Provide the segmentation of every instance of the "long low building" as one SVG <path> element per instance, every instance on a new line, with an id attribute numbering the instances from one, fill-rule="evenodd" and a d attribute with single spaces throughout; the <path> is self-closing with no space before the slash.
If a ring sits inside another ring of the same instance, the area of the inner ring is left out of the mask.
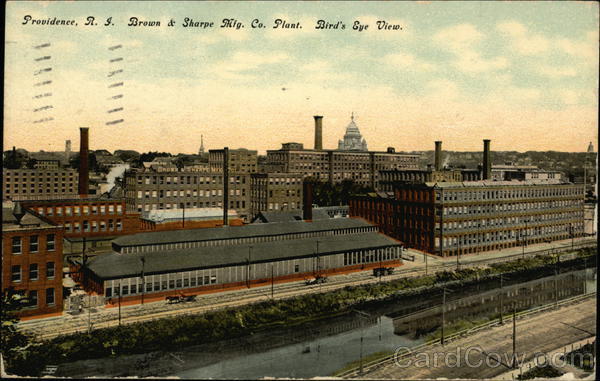
<path id="1" fill-rule="evenodd" d="M 226 289 L 249 287 L 256 285 L 306 279 L 313 276 L 366 270 L 378 267 L 395 267 L 401 265 L 401 245 L 395 240 L 377 232 L 364 232 L 303 238 L 247 244 L 237 244 L 130 253 L 113 253 L 93 258 L 84 270 L 90 282 L 87 288 L 105 296 L 108 304 L 114 304 L 119 297 L 124 301 L 140 300 L 143 294 L 150 298 L 163 297 L 167 295 L 214 292 Z"/>
<path id="2" fill-rule="evenodd" d="M 311 222 L 299 221 L 294 221 L 278 223 L 254 224 L 243 226 L 231 226 L 216 228 L 196 229 L 162 232 L 149 232 L 120 237 L 113 241 L 113 250 L 120 253 L 131 253 L 180 249 L 209 246 L 253 243 L 304 238 L 352 234 L 377 231 L 377 227 L 360 218 L 338 218 L 317 220 Z"/>

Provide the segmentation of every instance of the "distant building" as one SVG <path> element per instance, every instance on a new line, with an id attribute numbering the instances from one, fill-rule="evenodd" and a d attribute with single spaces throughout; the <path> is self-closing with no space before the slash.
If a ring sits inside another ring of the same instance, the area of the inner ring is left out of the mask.
<path id="1" fill-rule="evenodd" d="M 592 142 L 590 142 L 588 146 L 587 151 L 589 153 L 593 153 L 594 151 L 594 147 Z"/>
<path id="2" fill-rule="evenodd" d="M 192 208 L 188 209 L 152 210 L 142 213 L 141 220 L 141 229 L 144 231 L 159 231 L 189 229 L 208 228 L 223 226 L 223 210 L 219 208 Z M 235 210 L 228 210 L 228 225 L 233 226 L 239 226 L 243 225 L 243 220 L 239 218 Z"/>
<path id="3" fill-rule="evenodd" d="M 257 173 L 251 175 L 250 198 L 250 214 L 252 219 L 257 216 L 259 212 L 265 211 L 299 211 L 302 207 L 302 175 L 294 173 Z"/>
<path id="4" fill-rule="evenodd" d="M 61 169 L 61 164 L 60 160 L 54 159 L 33 159 L 33 169 L 51 170 Z"/>
<path id="5" fill-rule="evenodd" d="M 270 171 L 288 173 L 298 173 L 305 177 L 311 177 L 315 179 L 332 183 L 338 183 L 348 179 L 360 184 L 370 186 L 374 188 L 378 181 L 379 171 L 395 169 L 417 169 L 420 155 L 412 154 L 396 153 L 393 147 L 389 147 L 386 152 L 343 150 L 328 150 L 322 149 L 322 116 L 315 116 L 315 149 L 305 149 L 302 144 L 290 142 L 282 144 L 282 148 L 278 150 L 267 150 L 267 163 L 263 166 Z M 350 133 L 348 143 L 351 145 L 357 142 L 356 137 L 360 135 L 356 126 L 352 120 L 349 126 Z M 366 141 L 363 146 L 366 150 Z"/>
<path id="6" fill-rule="evenodd" d="M 203 135 L 201 135 L 201 144 L 199 149 L 199 153 L 197 153 L 201 156 L 203 156 L 205 152 L 205 148 L 203 142 Z"/>
<path id="7" fill-rule="evenodd" d="M 228 164 L 230 173 L 253 173 L 257 172 L 258 166 L 258 156 L 256 150 L 248 150 L 244 148 L 237 149 L 228 149 Z M 223 171 L 224 149 L 214 149 L 209 151 L 209 164 L 210 172 L 218 173 L 222 173 Z"/>
<path id="8" fill-rule="evenodd" d="M 56 199 L 73 198 L 78 196 L 78 171 L 71 169 L 4 169 L 2 174 L 3 178 L 3 200 L 11 200 L 15 201 L 26 200 L 43 200 Z"/>
<path id="9" fill-rule="evenodd" d="M 499 181 L 524 180 L 541 179 L 539 180 L 556 179 L 560 179 L 565 176 L 562 172 L 554 170 L 545 170 L 541 169 L 536 166 L 524 165 L 516 165 L 512 163 L 507 163 L 503 165 L 492 165 L 491 172 L 492 176 L 492 180 Z"/>
<path id="10" fill-rule="evenodd" d="M 6 207 L 3 203 L 2 218 L 2 290 L 12 290 L 27 300 L 26 307 L 19 311 L 20 316 L 37 316 L 63 313 L 63 231 L 62 227 L 23 208 L 18 204 Z"/>
<path id="11" fill-rule="evenodd" d="M 343 151 L 368 151 L 366 140 L 361 135 L 357 126 L 354 121 L 354 114 L 351 115 L 351 121 L 347 127 L 343 140 L 339 140 L 338 145 L 338 150 Z"/>

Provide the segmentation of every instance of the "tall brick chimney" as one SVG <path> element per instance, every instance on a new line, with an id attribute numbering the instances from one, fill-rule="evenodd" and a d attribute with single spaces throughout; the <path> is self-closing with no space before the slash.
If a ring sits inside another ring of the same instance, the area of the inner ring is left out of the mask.
<path id="1" fill-rule="evenodd" d="M 434 167 L 435 171 L 440 171 L 442 170 L 441 163 L 442 145 L 442 141 L 435 141 L 435 148 L 434 163 Z"/>
<path id="2" fill-rule="evenodd" d="M 87 197 L 89 190 L 89 170 L 88 166 L 89 158 L 89 128 L 85 127 L 80 127 L 80 153 L 79 176 L 79 182 L 78 189 L 80 197 Z"/>
<path id="3" fill-rule="evenodd" d="M 315 140 L 314 149 L 319 150 L 323 149 L 322 148 L 322 122 L 323 116 L 314 116 L 315 124 Z"/>
<path id="4" fill-rule="evenodd" d="M 308 221 L 312 221 L 312 214 L 313 192 L 313 186 L 312 182 L 304 180 L 303 185 L 303 220 Z"/>
<path id="5" fill-rule="evenodd" d="M 482 179 L 485 180 L 490 180 L 491 178 L 491 161 L 490 144 L 490 140 L 488 139 L 484 139 L 483 141 L 484 145 L 483 158 L 483 172 Z"/>

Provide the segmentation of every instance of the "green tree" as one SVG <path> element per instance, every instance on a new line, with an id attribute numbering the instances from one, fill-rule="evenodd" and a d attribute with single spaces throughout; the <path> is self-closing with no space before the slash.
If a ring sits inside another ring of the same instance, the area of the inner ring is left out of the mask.
<path id="1" fill-rule="evenodd" d="M 1 327 L 1 336 L 0 341 L 2 354 L 9 368 L 18 359 L 26 356 L 25 348 L 29 346 L 31 338 L 18 330 L 17 325 L 19 321 L 17 314 L 24 304 L 24 299 L 12 289 L 5 289 L 2 294 L 2 308 L 0 309 Z"/>

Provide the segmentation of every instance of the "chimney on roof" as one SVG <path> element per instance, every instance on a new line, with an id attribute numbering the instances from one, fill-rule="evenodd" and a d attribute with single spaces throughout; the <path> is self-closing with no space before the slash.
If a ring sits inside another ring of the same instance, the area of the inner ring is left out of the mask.
<path id="1" fill-rule="evenodd" d="M 223 152 L 223 188 L 224 186 L 223 193 L 223 226 L 228 226 L 228 211 L 229 197 L 228 199 L 229 193 L 229 165 L 228 167 L 229 162 L 228 157 L 229 159 L 229 151 L 228 147 L 224 147 Z"/>
<path id="2" fill-rule="evenodd" d="M 313 191 L 313 185 L 311 181 L 304 180 L 303 185 L 303 220 L 308 221 L 312 221 L 312 213 Z"/>
<path id="3" fill-rule="evenodd" d="M 319 150 L 323 149 L 322 146 L 322 122 L 323 116 L 314 116 L 315 124 L 315 141 L 314 148 L 315 150 Z"/>
<path id="4" fill-rule="evenodd" d="M 434 163 L 434 167 L 435 171 L 441 171 L 442 169 L 441 163 L 442 145 L 442 141 L 435 141 L 435 146 Z"/>
<path id="5" fill-rule="evenodd" d="M 484 139 L 483 141 L 484 145 L 483 158 L 483 174 L 482 179 L 485 180 L 490 180 L 491 178 L 491 161 L 490 144 L 490 140 L 488 139 Z"/>
<path id="6" fill-rule="evenodd" d="M 89 170 L 88 166 L 89 158 L 89 128 L 85 127 L 80 127 L 80 152 L 79 175 L 79 180 L 78 189 L 80 197 L 87 197 L 89 190 Z"/>
<path id="7" fill-rule="evenodd" d="M 25 212 L 21 204 L 22 203 L 16 202 L 14 203 L 13 214 L 19 222 L 21 219 L 25 214 Z"/>

